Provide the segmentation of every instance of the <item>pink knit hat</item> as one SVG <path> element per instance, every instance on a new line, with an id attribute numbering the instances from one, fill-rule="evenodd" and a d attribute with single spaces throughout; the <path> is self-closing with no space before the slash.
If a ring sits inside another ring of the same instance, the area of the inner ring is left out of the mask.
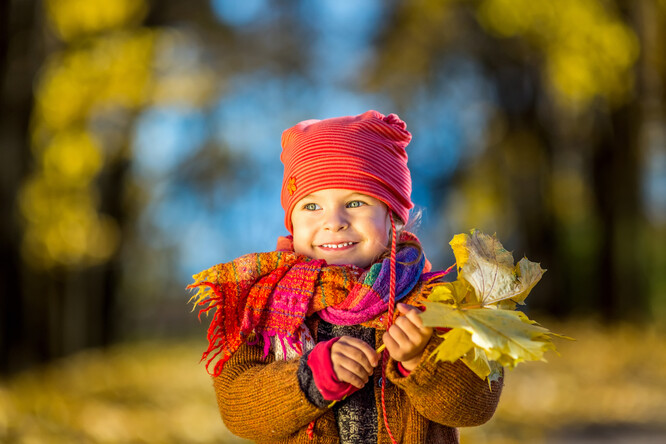
<path id="1" fill-rule="evenodd" d="M 411 139 L 411 135 L 406 129 L 406 125 L 395 113 L 385 116 L 376 111 L 371 110 L 359 115 L 340 117 L 321 120 L 306 120 L 284 131 L 282 135 L 282 152 L 281 159 L 284 165 L 284 173 L 281 196 L 281 202 L 285 212 L 285 226 L 292 232 L 291 214 L 297 201 L 311 193 L 324 189 L 334 188 L 347 189 L 369 195 L 382 201 L 406 223 L 413 204 L 411 200 L 411 178 L 405 149 Z"/>

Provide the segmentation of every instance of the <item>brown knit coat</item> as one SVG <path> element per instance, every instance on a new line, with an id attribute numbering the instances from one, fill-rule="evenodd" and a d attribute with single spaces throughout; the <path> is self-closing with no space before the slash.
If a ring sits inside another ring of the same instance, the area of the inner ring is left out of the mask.
<path id="1" fill-rule="evenodd" d="M 213 380 L 222 419 L 231 432 L 241 437 L 263 443 L 339 443 L 336 419 L 331 409 L 317 407 L 310 402 L 300 388 L 298 378 L 299 358 L 279 362 L 271 355 L 264 357 L 261 347 L 244 344 L 227 362 L 220 376 Z M 390 382 L 385 389 L 385 401 L 390 429 L 397 442 L 408 444 L 459 443 L 457 427 L 477 426 L 489 420 L 495 412 L 504 382 L 492 382 L 492 391 L 486 381 L 479 378 L 463 363 L 436 362 L 427 358 L 440 340 L 434 334 L 423 355 L 421 363 L 406 378 L 399 375 L 394 360 L 388 360 L 387 375 Z M 383 421 L 381 402 L 381 389 L 376 383 L 374 392 L 378 415 L 367 420 L 378 421 L 378 443 L 391 443 Z M 308 424 L 315 419 L 314 439 L 309 439 L 306 432 Z M 382 331 L 376 329 L 376 343 L 381 344 Z M 381 365 L 375 369 L 375 381 L 381 377 Z"/>

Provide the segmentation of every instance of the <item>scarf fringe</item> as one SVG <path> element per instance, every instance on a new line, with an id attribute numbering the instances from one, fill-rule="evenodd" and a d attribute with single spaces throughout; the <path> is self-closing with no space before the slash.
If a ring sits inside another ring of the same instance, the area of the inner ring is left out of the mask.
<path id="1" fill-rule="evenodd" d="M 209 346 L 203 354 L 200 362 L 206 361 L 207 372 L 212 376 L 219 376 L 224 365 L 234 351 L 224 348 L 223 344 L 224 336 L 221 319 L 222 312 L 220 308 L 223 303 L 223 297 L 218 287 L 213 281 L 217 274 L 211 269 L 207 269 L 193 276 L 195 282 L 185 287 L 191 290 L 196 289 L 196 293 L 189 299 L 188 303 L 193 303 L 192 311 L 195 311 L 197 307 L 201 307 L 198 314 L 198 318 L 201 322 L 202 313 L 208 315 L 211 310 L 216 309 L 207 336 Z M 254 331 L 255 337 L 253 341 L 248 341 L 248 345 L 255 345 L 263 340 L 263 358 L 267 357 L 271 351 L 271 338 L 276 338 L 281 344 L 283 360 L 287 360 L 288 349 L 292 350 L 299 356 L 303 354 L 304 346 L 301 336 L 301 328 L 294 334 L 286 334 L 273 330 Z M 211 371 L 211 365 L 218 357 L 219 359 Z M 245 334 L 241 331 L 241 337 Z"/>
<path id="2" fill-rule="evenodd" d="M 201 307 L 198 313 L 198 318 L 201 322 L 202 313 L 208 315 L 211 310 L 215 309 L 212 321 L 207 333 L 208 347 L 203 353 L 200 362 L 206 362 L 205 366 L 208 373 L 212 376 L 218 376 L 221 372 L 224 363 L 230 358 L 232 351 L 225 349 L 222 344 L 224 340 L 224 332 L 222 328 L 221 318 L 223 312 L 221 308 L 223 301 L 221 293 L 213 281 L 217 278 L 217 274 L 213 268 L 205 270 L 193 276 L 195 282 L 187 286 L 186 289 L 191 290 L 196 289 L 196 293 L 189 299 L 188 303 L 193 303 L 192 311 L 196 311 L 197 307 Z M 211 365 L 218 357 L 219 359 L 211 372 Z"/>

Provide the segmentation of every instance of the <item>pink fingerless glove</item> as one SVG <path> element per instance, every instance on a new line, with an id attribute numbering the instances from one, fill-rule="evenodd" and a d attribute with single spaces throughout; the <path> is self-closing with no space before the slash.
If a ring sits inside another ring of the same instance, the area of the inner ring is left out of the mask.
<path id="1" fill-rule="evenodd" d="M 328 341 L 317 343 L 308 357 L 307 363 L 312 372 L 314 381 L 317 388 L 320 392 L 324 399 L 332 401 L 339 401 L 358 390 L 358 388 L 349 383 L 339 381 L 335 374 L 331 358 L 331 348 L 336 341 L 341 338 L 334 338 Z"/>

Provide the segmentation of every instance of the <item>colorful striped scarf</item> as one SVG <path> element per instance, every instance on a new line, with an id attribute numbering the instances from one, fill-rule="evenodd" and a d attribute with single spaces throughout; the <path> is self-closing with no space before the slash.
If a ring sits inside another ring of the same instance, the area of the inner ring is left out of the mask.
<path id="1" fill-rule="evenodd" d="M 328 322 L 339 325 L 361 325 L 377 328 L 385 326 L 385 315 L 389 301 L 390 262 L 388 258 L 375 263 L 367 270 L 347 265 L 328 265 L 322 260 L 316 260 L 292 251 L 247 254 L 231 262 L 216 265 L 193 276 L 194 281 L 187 289 L 197 289 L 197 293 L 190 299 L 201 308 L 198 314 L 214 312 L 207 334 L 209 345 L 202 357 L 210 374 L 219 375 L 225 363 L 253 332 L 264 340 L 264 350 L 267 355 L 271 337 L 276 337 L 300 353 L 302 345 L 300 336 L 305 318 L 315 313 Z M 410 302 L 419 295 L 422 284 L 443 273 L 423 273 L 427 261 L 417 248 L 406 246 L 397 252 L 396 271 L 396 301 Z M 415 236 L 404 232 L 400 241 L 418 242 Z M 210 364 L 219 357 L 211 373 Z"/>

